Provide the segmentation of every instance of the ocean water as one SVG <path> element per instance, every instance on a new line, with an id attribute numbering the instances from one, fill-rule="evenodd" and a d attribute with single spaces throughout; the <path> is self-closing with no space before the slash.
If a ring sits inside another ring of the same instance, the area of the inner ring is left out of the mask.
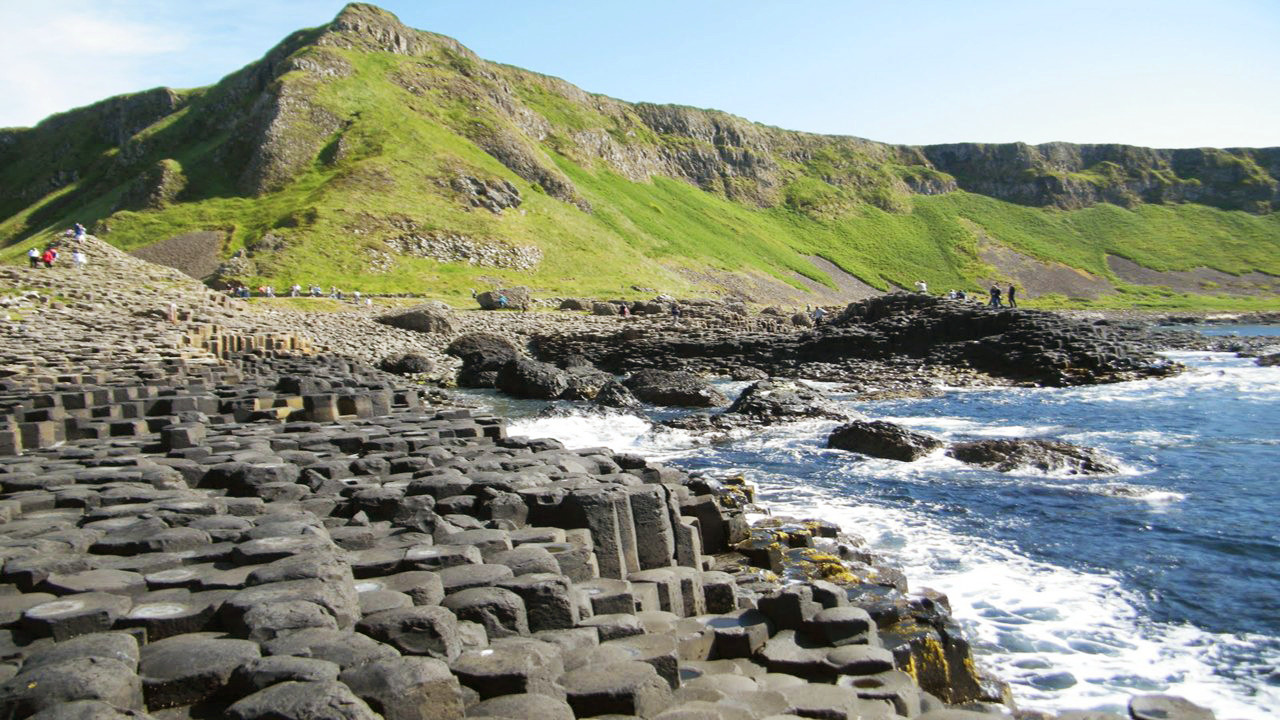
<path id="1" fill-rule="evenodd" d="M 1210 707 L 1222 718 L 1271 718 L 1280 714 L 1280 463 L 1280 368 L 1258 368 L 1253 361 L 1216 353 L 1169 353 L 1193 369 L 1176 378 L 1071 389 L 948 390 L 941 397 L 868 403 L 837 395 L 851 409 L 953 440 L 1005 437 L 1055 438 L 1103 449 L 1121 463 L 1120 474 L 1087 478 L 1031 472 L 998 473 L 967 466 L 939 452 L 913 463 L 873 459 L 822 447 L 835 422 L 808 422 L 746 433 L 730 443 L 702 446 L 686 433 L 655 429 L 651 414 L 534 416 L 543 405 L 485 396 L 497 411 L 513 416 L 511 434 L 558 438 L 570 447 L 607 446 L 713 474 L 741 473 L 757 484 L 761 501 L 775 513 L 831 519 L 904 568 L 913 588 L 928 587 L 948 593 L 955 615 L 971 635 L 979 664 L 1009 682 L 1021 707 L 1049 710 L 1090 709 L 1121 711 L 1133 693 L 1169 692 Z M 721 383 L 730 396 L 748 383 Z"/>

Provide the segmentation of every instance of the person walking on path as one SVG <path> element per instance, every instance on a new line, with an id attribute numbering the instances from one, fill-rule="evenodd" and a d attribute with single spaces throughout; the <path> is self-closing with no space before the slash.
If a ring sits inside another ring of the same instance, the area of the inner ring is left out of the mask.
<path id="1" fill-rule="evenodd" d="M 86 254 L 80 249 L 78 248 L 73 251 L 72 256 L 73 265 L 77 271 L 83 270 L 87 262 Z"/>
<path id="2" fill-rule="evenodd" d="M 34 245 L 27 253 L 31 269 L 37 269 L 40 267 L 41 259 L 41 253 Z"/>
<path id="3" fill-rule="evenodd" d="M 1002 306 L 1001 301 L 1001 290 L 998 285 L 993 284 L 990 289 L 990 299 L 989 306 L 998 308 Z"/>
<path id="4" fill-rule="evenodd" d="M 1007 290 L 1006 296 L 1009 308 L 1017 308 L 1016 299 L 1016 287 L 1011 283 L 1010 283 Z"/>

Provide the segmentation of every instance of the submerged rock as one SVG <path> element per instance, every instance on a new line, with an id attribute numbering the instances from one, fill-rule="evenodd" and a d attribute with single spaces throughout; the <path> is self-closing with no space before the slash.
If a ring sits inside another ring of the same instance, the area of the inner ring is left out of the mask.
<path id="1" fill-rule="evenodd" d="M 1121 468 L 1098 450 L 1060 441 L 1036 439 L 992 439 L 955 444 L 947 451 L 948 455 L 964 462 L 991 468 L 1004 472 L 1027 468 L 1048 472 L 1064 472 L 1084 475 L 1117 473 Z"/>
<path id="2" fill-rule="evenodd" d="M 883 421 L 855 421 L 836 428 L 828 438 L 827 447 L 851 451 L 871 456 L 908 462 L 916 460 L 943 446 L 942 441 L 930 436 L 913 432 L 895 424 Z"/>

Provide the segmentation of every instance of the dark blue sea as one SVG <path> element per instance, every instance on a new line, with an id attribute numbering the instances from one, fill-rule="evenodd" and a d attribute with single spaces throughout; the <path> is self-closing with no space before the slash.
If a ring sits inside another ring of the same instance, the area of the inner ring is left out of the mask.
<path id="1" fill-rule="evenodd" d="M 1048 437 L 1103 449 L 1121 462 L 1121 474 L 1086 478 L 1029 472 L 999 473 L 970 467 L 938 453 L 913 463 L 878 460 L 822 448 L 834 422 L 810 422 L 753 432 L 725 445 L 700 445 L 683 433 L 655 429 L 645 415 L 530 417 L 537 406 L 485 397 L 514 418 L 511 434 L 558 438 L 571 447 L 600 446 L 640 453 L 695 471 L 746 474 L 774 513 L 831 519 L 904 568 L 914 588 L 928 587 L 948 593 L 955 614 L 973 638 L 980 664 L 1011 683 L 1020 706 L 1047 710 L 1092 709 L 1122 711 L 1131 693 L 1170 692 L 1210 707 L 1224 718 L 1271 718 L 1280 705 L 1280 367 L 1261 368 L 1251 360 L 1218 353 L 1169 353 L 1192 370 L 1175 378 L 1072 389 L 949 390 L 937 398 L 858 403 L 837 394 L 852 409 L 951 440 L 1009 437 Z M 1280 334 L 1280 328 L 1208 328 L 1208 333 Z M 725 383 L 721 387 L 731 396 L 748 383 Z"/>

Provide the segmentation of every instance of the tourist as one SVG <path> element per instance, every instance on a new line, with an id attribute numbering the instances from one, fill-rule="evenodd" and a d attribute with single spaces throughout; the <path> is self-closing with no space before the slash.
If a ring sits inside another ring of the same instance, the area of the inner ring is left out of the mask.
<path id="1" fill-rule="evenodd" d="M 332 285 L 329 294 L 329 298 L 333 299 L 338 297 L 338 291 L 336 287 Z"/>
<path id="2" fill-rule="evenodd" d="M 56 260 L 57 256 L 56 250 L 51 245 L 42 254 L 41 259 L 46 269 L 47 268 L 51 268 Z"/>
<path id="3" fill-rule="evenodd" d="M 82 270 L 88 261 L 86 255 L 81 249 L 77 248 L 73 251 L 72 256 L 73 266 L 78 270 Z"/>
<path id="4" fill-rule="evenodd" d="M 1002 307 L 1001 298 L 1002 292 L 998 285 L 993 284 L 990 289 L 990 299 L 989 303 L 990 307 Z"/>
<path id="5" fill-rule="evenodd" d="M 361 301 L 361 292 L 357 290 L 352 292 L 354 300 L 357 304 Z"/>
<path id="6" fill-rule="evenodd" d="M 265 289 L 265 293 L 267 297 L 275 298 L 275 294 L 274 285 L 267 285 Z"/>
<path id="7" fill-rule="evenodd" d="M 27 253 L 31 268 L 36 269 L 40 268 L 41 258 L 41 253 L 34 245 Z"/>
<path id="8" fill-rule="evenodd" d="M 84 226 L 79 223 L 74 223 L 74 237 L 78 240 L 83 239 L 87 232 Z"/>
<path id="9" fill-rule="evenodd" d="M 630 312 L 629 308 L 626 303 L 621 304 L 620 313 L 622 317 L 630 317 Z"/>
<path id="10" fill-rule="evenodd" d="M 1008 287 L 1006 295 L 1009 308 L 1017 308 L 1016 299 L 1016 288 L 1011 282 Z"/>
<path id="11" fill-rule="evenodd" d="M 815 325 L 822 324 L 826 316 L 826 312 L 824 308 L 820 307 L 815 309 L 812 317 L 814 321 Z"/>
<path id="12" fill-rule="evenodd" d="M 916 291 L 920 293 L 927 293 L 927 283 L 923 280 L 919 280 L 915 283 Z"/>
<path id="13" fill-rule="evenodd" d="M 298 297 L 300 293 L 301 289 L 301 285 L 296 283 L 290 287 L 290 297 Z"/>
<path id="14" fill-rule="evenodd" d="M 673 303 L 671 309 L 671 315 L 674 320 L 678 320 L 682 317 L 682 312 L 680 307 L 678 303 Z"/>
<path id="15" fill-rule="evenodd" d="M 499 294 L 497 301 L 498 307 L 504 309 L 508 307 L 509 301 L 505 294 Z"/>

